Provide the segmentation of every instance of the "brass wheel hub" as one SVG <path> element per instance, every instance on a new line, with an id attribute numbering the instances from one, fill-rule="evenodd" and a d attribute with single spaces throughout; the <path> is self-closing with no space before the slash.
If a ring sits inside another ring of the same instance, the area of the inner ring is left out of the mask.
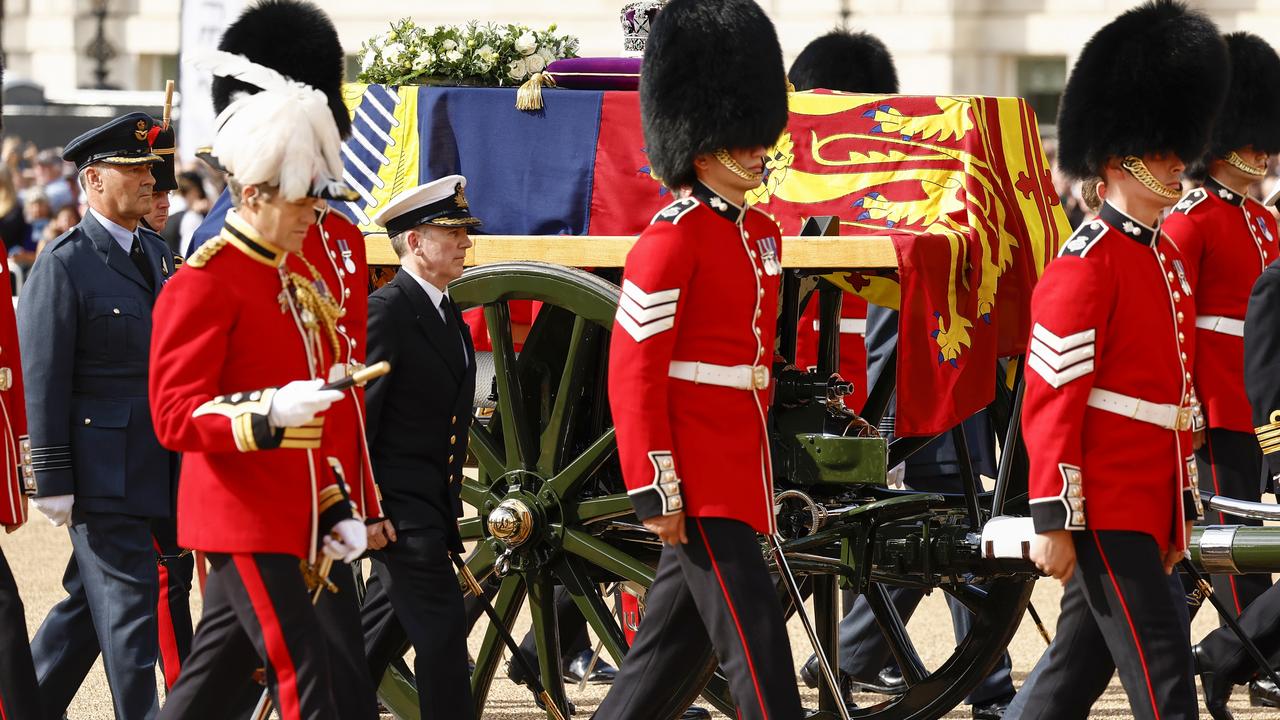
<path id="1" fill-rule="evenodd" d="M 487 525 L 491 535 L 505 544 L 509 547 L 515 547 L 519 546 L 528 540 L 532 533 L 534 524 L 534 516 L 528 505 L 520 499 L 510 498 L 504 500 L 488 514 Z"/>

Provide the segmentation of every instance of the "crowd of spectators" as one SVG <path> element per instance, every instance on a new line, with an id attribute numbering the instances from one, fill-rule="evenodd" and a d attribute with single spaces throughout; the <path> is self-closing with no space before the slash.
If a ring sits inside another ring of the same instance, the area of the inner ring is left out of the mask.
<path id="1" fill-rule="evenodd" d="M 77 224 L 85 211 L 84 198 L 77 183 L 75 167 L 61 159 L 62 148 L 40 148 L 15 136 L 6 136 L 0 149 L 0 239 L 19 275 L 28 270 L 44 246 Z M 200 162 L 179 166 L 178 189 L 170 193 L 169 220 L 161 232 L 174 252 L 184 255 L 191 237 L 222 188 L 222 178 Z"/>

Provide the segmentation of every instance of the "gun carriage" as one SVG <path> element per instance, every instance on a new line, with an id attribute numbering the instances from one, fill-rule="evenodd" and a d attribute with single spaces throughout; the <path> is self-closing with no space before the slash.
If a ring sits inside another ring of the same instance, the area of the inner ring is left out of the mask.
<path id="1" fill-rule="evenodd" d="M 864 596 L 906 681 L 906 692 L 851 711 L 851 716 L 899 720 L 937 718 L 959 704 L 996 662 L 1018 628 L 1038 573 L 1027 558 L 1026 463 L 1019 436 L 1022 366 L 1018 356 L 1000 358 L 984 370 L 996 390 L 984 400 L 1001 451 L 995 481 L 984 484 L 969 459 L 963 428 L 952 429 L 964 492 L 950 495 L 890 488 L 887 473 L 934 436 L 883 438 L 873 431 L 891 401 L 898 374 L 883 372 L 856 415 L 841 400 L 849 390 L 838 377 L 840 317 L 845 286 L 833 272 L 900 278 L 904 253 L 887 230 L 817 212 L 781 223 L 797 236 L 785 238 L 778 353 L 794 361 L 802 311 L 818 306 L 818 357 L 812 371 L 777 365 L 770 421 L 776 483 L 775 504 L 788 565 L 811 602 L 819 643 L 834 667 L 842 589 Z M 469 510 L 461 525 L 463 540 L 474 544 L 466 563 L 475 577 L 497 584 L 492 602 L 509 629 L 527 603 L 543 683 L 563 714 L 566 704 L 553 595 L 557 584 L 566 588 L 610 659 L 625 663 L 626 632 L 609 599 L 619 585 L 641 596 L 654 577 L 658 541 L 636 520 L 620 474 L 607 394 L 608 341 L 618 302 L 621 270 L 632 235 L 476 235 L 465 275 L 449 288 L 461 309 L 480 309 L 493 351 L 477 361 L 483 393 L 469 441 L 476 469 L 463 482 L 462 497 Z M 973 615 L 972 630 L 942 657 L 926 663 L 888 595 L 893 587 L 937 591 L 959 600 Z M 1193 547 L 1193 557 L 1213 572 L 1280 570 L 1267 529 L 1211 532 L 1212 548 Z M 708 645 L 706 657 L 688 659 L 690 671 L 681 687 L 670 688 L 673 708 L 701 696 L 732 717 L 734 704 Z M 377 137 L 400 142 L 392 127 L 364 128 L 380 118 L 364 104 L 399 105 L 413 92 L 469 92 L 461 90 L 368 87 L 351 93 L 351 103 L 360 108 L 350 149 Z M 818 101 L 878 110 L 903 138 L 944 139 L 909 128 L 910 102 L 890 108 L 881 98 L 801 94 L 793 96 L 793 119 Z M 504 649 L 496 630 L 480 626 L 483 636 L 471 681 L 478 715 L 482 714 Z M 417 718 L 417 698 L 407 664 L 399 663 L 379 688 L 383 701 L 399 718 Z M 1000 226 L 1022 228 L 1024 246 L 1044 241 L 1044 226 L 1066 227 L 1055 198 L 1044 216 Z M 385 238 L 369 227 L 368 254 L 371 267 L 397 263 Z M 982 120 L 976 100 L 963 109 L 945 98 L 926 98 L 935 111 Z M 529 302 L 540 305 L 526 336 L 512 320 L 512 304 Z M 823 687 L 815 717 L 841 718 L 835 698 Z M 909 171 L 910 159 L 881 159 L 876 172 Z M 856 192 L 860 176 L 842 175 L 832 182 L 855 183 L 835 196 Z M 367 199 L 377 201 L 400 189 L 380 186 Z M 1034 170 L 1046 167 L 1037 143 L 1032 143 Z M 563 91 L 548 91 L 549 110 Z M 796 611 L 779 583 L 785 607 Z"/>

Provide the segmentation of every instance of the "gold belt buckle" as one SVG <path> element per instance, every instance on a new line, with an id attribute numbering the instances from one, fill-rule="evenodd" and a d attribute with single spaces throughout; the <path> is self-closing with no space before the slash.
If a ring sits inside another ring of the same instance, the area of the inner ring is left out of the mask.
<path id="1" fill-rule="evenodd" d="M 752 389 L 757 390 L 767 389 L 769 385 L 769 372 L 767 366 L 760 365 L 756 365 L 751 367 L 752 377 Z"/>
<path id="2" fill-rule="evenodd" d="M 1176 423 L 1177 423 L 1176 430 L 1183 431 L 1191 429 L 1193 425 L 1192 412 L 1192 408 L 1188 407 L 1178 407 Z"/>
<path id="3" fill-rule="evenodd" d="M 11 369 L 7 367 L 0 368 L 0 391 L 7 391 L 13 386 L 13 374 Z"/>

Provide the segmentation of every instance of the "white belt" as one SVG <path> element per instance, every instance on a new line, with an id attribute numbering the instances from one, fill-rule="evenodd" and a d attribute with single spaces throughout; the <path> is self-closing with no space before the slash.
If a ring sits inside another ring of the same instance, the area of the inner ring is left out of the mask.
<path id="1" fill-rule="evenodd" d="M 688 381 L 698 384 L 709 384 L 743 390 L 761 390 L 769 387 L 769 367 L 760 365 L 754 366 L 748 365 L 726 366 L 693 361 L 671 361 L 669 367 L 669 377 Z"/>
<path id="2" fill-rule="evenodd" d="M 840 333 L 845 334 L 854 334 L 865 335 L 867 323 L 866 319 L 856 318 L 842 318 L 839 323 Z M 813 327 L 814 331 L 820 331 L 820 321 L 816 318 L 813 322 Z"/>
<path id="3" fill-rule="evenodd" d="M 1215 316 L 1203 315 L 1196 318 L 1196 327 L 1202 329 L 1229 335 L 1240 337 L 1244 337 L 1244 321 L 1237 319 L 1221 316 Z"/>
<path id="4" fill-rule="evenodd" d="M 1190 430 L 1192 426 L 1192 409 L 1188 407 L 1181 407 L 1177 405 L 1153 403 L 1129 396 L 1094 387 L 1090 392 L 1087 402 L 1088 406 L 1132 419 L 1152 424 L 1168 430 Z"/>

